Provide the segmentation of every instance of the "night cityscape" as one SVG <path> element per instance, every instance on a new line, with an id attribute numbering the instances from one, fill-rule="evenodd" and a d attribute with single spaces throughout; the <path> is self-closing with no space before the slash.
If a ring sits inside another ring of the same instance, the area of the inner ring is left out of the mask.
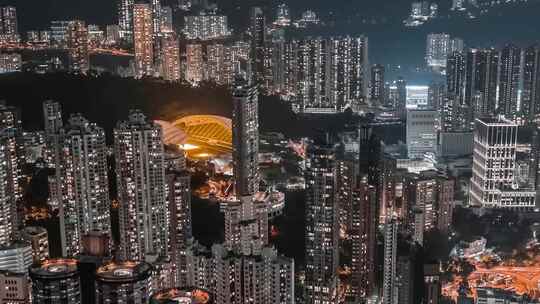
<path id="1" fill-rule="evenodd" d="M 540 304 L 540 4 L 540 0 L 144 0 L 44 1 L 0 0 L 0 304 L 471 304 Z"/>

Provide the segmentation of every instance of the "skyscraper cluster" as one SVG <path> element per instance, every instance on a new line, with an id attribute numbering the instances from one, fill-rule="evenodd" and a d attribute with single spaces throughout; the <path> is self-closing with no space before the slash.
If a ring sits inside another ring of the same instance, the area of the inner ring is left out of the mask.
<path id="1" fill-rule="evenodd" d="M 184 27 L 183 32 L 187 39 L 192 40 L 208 40 L 224 38 L 232 34 L 228 26 L 228 21 L 227 16 L 221 15 L 216 15 L 215 13 L 202 11 L 199 15 L 190 15 L 184 17 Z"/>
<path id="2" fill-rule="evenodd" d="M 464 52 L 455 52 L 448 57 L 447 78 L 447 96 L 440 108 L 442 128 L 449 130 L 473 130 L 475 118 L 493 114 L 502 115 L 506 118 L 521 125 L 533 122 L 539 112 L 540 96 L 540 77 L 540 49 L 535 45 L 523 49 L 510 44 L 499 50 L 493 49 L 469 49 Z"/>
<path id="3" fill-rule="evenodd" d="M 258 147 L 258 89 L 246 81 L 237 79 L 233 87 L 233 158 L 236 201 L 228 204 L 224 209 L 225 239 L 224 244 L 214 244 L 210 252 L 196 244 L 191 247 L 188 254 L 190 284 L 200 286 L 211 291 L 218 303 L 295 303 L 294 282 L 294 260 L 279 255 L 268 243 L 268 210 L 264 203 L 256 201 L 254 194 L 259 190 Z"/>
<path id="4" fill-rule="evenodd" d="M 298 111 L 308 113 L 332 113 L 341 112 L 348 108 L 356 111 L 359 105 L 366 102 L 369 95 L 368 88 L 370 68 L 368 62 L 368 39 L 364 36 L 358 37 L 341 37 L 308 39 L 299 41 L 295 40 L 287 42 L 278 42 L 276 48 L 276 59 L 273 65 L 277 72 L 273 76 L 276 80 L 273 84 L 274 89 L 283 95 L 287 95 L 297 106 Z"/>

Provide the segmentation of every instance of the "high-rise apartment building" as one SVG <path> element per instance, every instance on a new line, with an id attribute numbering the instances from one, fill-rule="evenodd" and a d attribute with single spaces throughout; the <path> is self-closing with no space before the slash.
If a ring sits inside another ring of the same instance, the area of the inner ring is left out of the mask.
<path id="1" fill-rule="evenodd" d="M 12 6 L 7 6 L 3 7 L 0 7 L 0 42 L 18 42 L 19 40 L 18 24 L 17 19 L 17 15 L 16 8 Z"/>
<path id="2" fill-rule="evenodd" d="M 367 183 L 367 178 L 363 178 L 353 193 L 352 208 L 352 229 L 350 233 L 352 242 L 351 283 L 351 287 L 349 296 L 353 302 L 357 302 L 364 301 L 370 297 L 375 290 L 376 283 L 375 272 L 375 257 L 377 226 L 377 218 L 376 214 L 377 206 L 377 192 L 375 188 Z"/>
<path id="3" fill-rule="evenodd" d="M 25 180 L 23 172 L 23 167 L 25 163 L 25 156 L 24 141 L 19 110 L 13 107 L 7 105 L 2 101 L 0 105 L 0 175 L 2 175 L 0 181 L 0 189 L 1 211 L 2 215 L 0 237 L 0 244 L 8 244 L 12 238 L 17 239 L 19 230 L 23 225 L 23 209 L 22 200 L 24 192 L 24 186 Z"/>
<path id="4" fill-rule="evenodd" d="M 359 105 L 367 101 L 369 76 L 368 56 L 368 41 L 366 36 L 355 37 L 331 38 L 327 39 L 319 38 L 311 39 L 298 42 L 297 61 L 297 67 L 295 72 L 298 76 L 295 95 L 300 111 L 308 113 L 334 113 L 343 111 L 349 107 L 355 112 Z"/>
<path id="5" fill-rule="evenodd" d="M 339 264 L 338 243 L 339 218 L 336 191 L 336 171 L 335 156 L 332 148 L 310 146 L 307 152 L 305 177 L 306 181 L 306 218 L 305 239 L 306 253 L 305 292 L 305 303 L 313 304 L 318 303 L 336 303 L 338 277 L 337 270 Z"/>
<path id="6" fill-rule="evenodd" d="M 162 16 L 162 11 L 161 0 L 151 0 L 149 1 L 152 13 L 152 18 L 153 34 L 156 35 L 161 32 Z"/>
<path id="7" fill-rule="evenodd" d="M 276 12 L 276 19 L 274 23 L 275 24 L 281 26 L 289 26 L 291 22 L 291 16 L 290 9 L 288 5 L 284 3 L 283 3 L 279 5 L 278 6 Z"/>
<path id="8" fill-rule="evenodd" d="M 474 118 L 493 114 L 495 111 L 497 96 L 498 77 L 499 53 L 493 49 L 469 49 L 467 53 L 464 83 L 464 102 L 472 111 L 472 118 L 469 127 L 471 130 L 474 123 Z"/>
<path id="9" fill-rule="evenodd" d="M 22 65 L 22 58 L 20 54 L 14 53 L 10 54 L 4 53 L 0 53 L 0 74 L 5 73 L 17 72 L 21 71 Z"/>
<path id="10" fill-rule="evenodd" d="M 463 40 L 458 38 L 451 38 L 449 34 L 443 33 L 432 33 L 427 36 L 426 56 L 426 60 L 427 66 L 435 70 L 440 71 L 445 70 L 446 64 L 447 56 L 455 52 L 462 52 L 464 47 Z"/>
<path id="11" fill-rule="evenodd" d="M 139 3 L 133 4 L 133 37 L 135 56 L 135 73 L 138 78 L 145 76 L 152 76 L 154 72 L 154 41 L 153 8 L 149 4 Z"/>
<path id="12" fill-rule="evenodd" d="M 384 73 L 385 75 L 385 70 L 384 65 L 376 64 L 371 67 L 370 97 L 371 102 L 377 104 L 384 104 L 384 96 L 385 96 L 384 92 L 385 80 Z"/>
<path id="13" fill-rule="evenodd" d="M 189 286 L 188 276 L 187 252 L 192 236 L 191 211 L 191 180 L 189 172 L 182 169 L 177 166 L 172 166 L 166 171 L 167 187 L 167 197 L 170 221 L 170 255 L 174 265 L 175 271 L 175 286 Z"/>
<path id="14" fill-rule="evenodd" d="M 519 188 L 515 175 L 516 167 L 516 156 L 518 129 L 518 125 L 504 118 L 477 118 L 474 135 L 474 144 L 472 176 L 470 183 L 469 202 L 473 206 L 479 206 L 489 208 L 531 208 L 535 207 L 535 199 L 536 193 L 535 189 Z"/>
<path id="15" fill-rule="evenodd" d="M 110 235 L 110 217 L 109 182 L 107 172 L 107 154 L 105 136 L 105 131 L 95 124 L 89 122 L 79 114 L 71 116 L 68 124 L 64 127 L 59 144 L 61 164 L 59 180 L 62 188 L 62 202 L 60 206 L 60 231 L 63 256 L 73 257 L 79 255 L 82 249 L 82 236 L 92 231 L 100 231 Z"/>
<path id="16" fill-rule="evenodd" d="M 211 253 L 194 244 L 188 251 L 187 260 L 189 266 L 188 277 L 191 286 L 199 286 L 208 290 L 215 296 L 216 303 L 232 304 L 237 303 L 294 303 L 294 260 L 278 255 L 274 248 L 268 246 L 268 211 L 265 204 L 255 201 L 255 195 L 258 190 L 258 141 L 257 88 L 242 80 L 237 80 L 233 87 L 233 160 L 234 166 L 236 201 L 227 203 L 224 211 L 225 223 L 225 243 L 212 245 Z"/>
<path id="17" fill-rule="evenodd" d="M 204 63 L 203 48 L 202 44 L 187 44 L 186 47 L 186 80 L 194 85 L 195 85 L 204 80 Z"/>
<path id="18" fill-rule="evenodd" d="M 177 38 L 173 35 L 169 35 L 161 38 L 161 64 L 160 62 L 161 70 L 161 77 L 168 81 L 178 81 L 181 79 L 179 42 Z"/>
<path id="19" fill-rule="evenodd" d="M 397 272 L 397 248 L 399 223 L 396 218 L 389 216 L 385 219 L 384 234 L 384 257 L 383 266 L 382 299 L 382 303 L 387 304 L 393 304 L 397 302 L 397 290 L 396 286 Z"/>
<path id="20" fill-rule="evenodd" d="M 521 113 L 524 118 L 529 121 L 533 121 L 535 119 L 536 115 L 540 113 L 540 46 L 534 45 L 524 50 L 523 61 L 523 86 L 521 98 Z"/>
<path id="21" fill-rule="evenodd" d="M 228 27 L 228 21 L 227 16 L 203 12 L 198 15 L 184 16 L 184 27 L 183 32 L 187 39 L 193 40 L 197 39 L 202 40 L 207 40 L 223 38 L 228 36 L 232 33 Z"/>
<path id="22" fill-rule="evenodd" d="M 168 6 L 162 6 L 161 9 L 161 18 L 160 23 L 161 21 L 160 31 L 163 33 L 170 33 L 174 32 L 173 17 L 173 11 L 172 7 Z"/>
<path id="23" fill-rule="evenodd" d="M 235 84 L 233 94 L 233 116 L 232 120 L 233 136 L 233 159 L 234 167 L 233 171 L 235 179 L 235 190 L 238 198 L 244 196 L 253 195 L 259 191 L 259 183 L 260 177 L 258 163 L 259 144 L 258 103 L 258 89 L 254 86 L 250 86 L 239 82 Z"/>
<path id="24" fill-rule="evenodd" d="M 131 111 L 128 120 L 119 123 L 114 131 L 114 150 L 116 161 L 117 184 L 119 203 L 120 255 L 123 259 L 144 261 L 147 255 L 164 256 L 168 251 L 168 219 L 166 199 L 166 187 L 163 140 L 161 127 L 147 120 L 146 116 L 139 111 Z"/>
<path id="25" fill-rule="evenodd" d="M 266 21 L 264 13 L 261 7 L 252 7 L 250 13 L 250 29 L 249 27 L 251 38 L 251 49 L 252 71 L 253 75 L 252 80 L 257 83 L 262 84 L 264 79 L 264 62 L 266 42 Z"/>
<path id="26" fill-rule="evenodd" d="M 24 228 L 22 233 L 22 237 L 26 242 L 30 243 L 32 250 L 33 263 L 40 263 L 44 261 L 49 258 L 49 247 L 48 234 L 46 229 L 42 227 L 38 226 L 28 226 Z"/>
<path id="27" fill-rule="evenodd" d="M 76 20 L 69 23 L 67 34 L 67 40 L 69 59 L 69 70 L 73 72 L 85 74 L 87 73 L 90 67 L 89 56 L 89 38 L 88 29 L 84 21 Z"/>
<path id="28" fill-rule="evenodd" d="M 134 0 L 119 0 L 118 3 L 118 24 L 120 29 L 119 33 L 121 38 L 125 39 L 127 41 L 131 41 L 133 36 L 133 10 Z"/>
<path id="29" fill-rule="evenodd" d="M 395 107 L 397 116 L 402 120 L 406 120 L 407 118 L 407 84 L 406 80 L 401 77 L 399 77 L 396 83 L 397 94 L 396 103 L 394 106 Z"/>
<path id="30" fill-rule="evenodd" d="M 498 88 L 499 87 L 497 106 L 497 112 L 503 115 L 508 119 L 513 120 L 517 117 L 520 106 L 519 102 L 520 96 L 521 64 L 522 53 L 520 48 L 511 44 L 505 46 L 500 53 L 499 80 Z"/>
<path id="31" fill-rule="evenodd" d="M 449 53 L 450 45 L 450 35 L 443 33 L 432 33 L 427 36 L 426 58 L 427 66 L 432 67 L 444 68 L 446 65 L 446 58 Z"/>

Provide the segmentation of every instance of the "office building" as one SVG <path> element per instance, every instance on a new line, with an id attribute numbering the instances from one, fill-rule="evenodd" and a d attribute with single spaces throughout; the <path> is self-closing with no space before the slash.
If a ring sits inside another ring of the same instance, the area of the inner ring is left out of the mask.
<path id="1" fill-rule="evenodd" d="M 15 273 L 26 273 L 29 267 L 32 263 L 32 249 L 29 243 L 18 241 L 9 244 L 0 246 L 0 270 L 7 271 Z"/>
<path id="2" fill-rule="evenodd" d="M 384 65 L 376 64 L 371 67 L 371 74 L 370 93 L 370 97 L 372 104 L 380 105 L 385 103 L 384 96 L 385 96 L 384 89 L 385 83 L 385 79 L 384 75 L 385 71 Z"/>
<path id="3" fill-rule="evenodd" d="M 20 72 L 22 67 L 22 58 L 20 54 L 14 53 L 10 54 L 4 53 L 0 53 L 0 74 L 5 73 Z"/>
<path id="4" fill-rule="evenodd" d="M 421 159 L 430 154 L 434 154 L 436 151 L 436 146 L 437 134 L 435 128 L 435 124 L 437 116 L 437 111 L 429 110 L 415 110 L 409 109 L 407 113 L 406 143 L 407 143 L 408 158 L 413 159 Z"/>
<path id="5" fill-rule="evenodd" d="M 154 37 L 153 14 L 152 8 L 149 4 L 139 3 L 133 4 L 133 38 L 135 57 L 135 71 L 136 77 L 140 78 L 146 76 L 153 76 L 154 68 L 153 69 L 154 53 Z"/>
<path id="6" fill-rule="evenodd" d="M 81 285 L 79 272 L 76 259 L 49 259 L 39 264 L 34 264 L 30 269 L 30 276 L 32 283 L 32 295 L 33 303 L 60 303 L 81 304 Z"/>
<path id="7" fill-rule="evenodd" d="M 473 206 L 479 206 L 487 208 L 514 208 L 523 209 L 535 207 L 535 200 L 536 192 L 534 188 L 520 188 L 515 175 L 516 169 L 516 156 L 518 129 L 518 125 L 504 118 L 477 118 L 474 135 L 474 144 L 472 176 L 470 184 L 469 204 Z"/>
<path id="8" fill-rule="evenodd" d="M 398 220 L 390 216 L 389 215 L 385 221 L 384 230 L 384 250 L 383 273 L 382 298 L 382 303 L 387 304 L 392 304 L 396 303 L 397 297 L 397 290 L 396 286 L 397 280 L 397 237 L 399 226 Z"/>
<path id="9" fill-rule="evenodd" d="M 180 60 L 179 40 L 173 35 L 169 35 L 161 38 L 161 76 L 164 80 L 171 81 L 178 81 L 181 79 Z"/>
<path id="10" fill-rule="evenodd" d="M 334 153 L 330 148 L 310 146 L 307 152 L 305 177 L 306 183 L 306 221 L 305 238 L 306 254 L 305 293 L 306 303 L 332 303 L 336 301 L 338 280 L 337 269 L 339 264 L 338 243 L 339 218 L 336 191 L 336 176 L 335 157 Z"/>
<path id="11" fill-rule="evenodd" d="M 227 16 L 203 12 L 198 15 L 184 16 L 184 27 L 183 32 L 187 39 L 192 40 L 208 40 L 224 38 L 230 35 L 231 31 L 228 27 L 228 21 Z"/>
<path id="12" fill-rule="evenodd" d="M 22 232 L 22 236 L 24 240 L 30 244 L 32 249 L 32 253 L 33 263 L 40 263 L 44 261 L 49 258 L 49 247 L 48 234 L 46 229 L 42 227 L 36 226 L 26 226 Z"/>
<path id="13" fill-rule="evenodd" d="M 84 21 L 76 20 L 69 23 L 67 34 L 67 42 L 69 58 L 69 70 L 72 72 L 86 74 L 90 68 L 89 55 L 89 34 L 88 29 Z"/>
<path id="14" fill-rule="evenodd" d="M 96 303 L 148 303 L 150 296 L 153 292 L 151 282 L 151 276 L 152 266 L 145 262 L 121 261 L 123 262 L 110 262 L 103 265 L 96 270 L 96 282 L 95 286 L 96 298 Z"/>
<path id="15" fill-rule="evenodd" d="M 196 85 L 204 79 L 204 67 L 203 46 L 200 44 L 187 44 L 186 47 L 186 80 L 192 84 L 192 85 Z"/>
<path id="16" fill-rule="evenodd" d="M 394 106 L 396 113 L 397 116 L 402 120 L 406 120 L 407 118 L 407 84 L 405 80 L 401 77 L 399 77 L 396 83 L 396 103 Z"/>
<path id="17" fill-rule="evenodd" d="M 95 124 L 89 122 L 78 113 L 70 117 L 68 124 L 64 126 L 61 138 L 59 143 L 61 163 L 60 175 L 58 179 L 62 187 L 62 203 L 60 207 L 60 232 L 63 256 L 73 257 L 80 255 L 82 248 L 82 236 L 92 231 L 99 231 L 110 234 L 110 217 L 109 182 L 107 172 L 107 153 L 105 137 L 105 131 Z"/>
<path id="18" fill-rule="evenodd" d="M 139 111 L 130 111 L 128 120 L 118 123 L 114 131 L 114 150 L 116 161 L 117 184 L 119 204 L 120 256 L 124 259 L 129 260 L 144 261 L 147 255 L 166 256 L 168 247 L 168 220 L 166 198 L 166 187 L 163 140 L 161 127 L 147 120 L 146 116 Z M 141 170 L 147 174 L 140 174 Z"/>

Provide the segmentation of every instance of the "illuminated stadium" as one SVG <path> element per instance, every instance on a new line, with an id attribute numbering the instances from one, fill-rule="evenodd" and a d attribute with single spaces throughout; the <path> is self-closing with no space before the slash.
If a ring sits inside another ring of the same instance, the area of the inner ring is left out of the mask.
<path id="1" fill-rule="evenodd" d="M 204 158 L 224 153 L 228 154 L 232 152 L 232 127 L 231 120 L 225 117 L 213 115 L 191 115 L 176 120 L 172 122 L 162 121 L 161 120 L 155 121 L 162 127 L 164 134 L 164 140 L 165 144 L 180 145 L 187 151 L 189 157 Z"/>

